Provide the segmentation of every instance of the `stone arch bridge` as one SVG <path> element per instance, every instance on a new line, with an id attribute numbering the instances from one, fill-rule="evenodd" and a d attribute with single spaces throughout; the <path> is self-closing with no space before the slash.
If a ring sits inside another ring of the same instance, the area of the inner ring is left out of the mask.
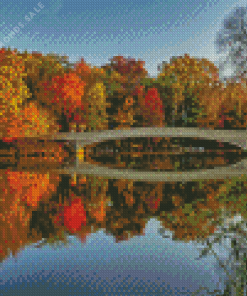
<path id="1" fill-rule="evenodd" d="M 144 127 L 140 128 L 135 128 L 120 130 L 109 130 L 88 132 L 76 133 L 61 133 L 48 137 L 55 140 L 61 140 L 76 141 L 77 149 L 90 144 L 100 142 L 107 140 L 113 140 L 131 137 L 196 137 L 202 139 L 216 140 L 222 142 L 228 142 L 245 150 L 247 146 L 247 130 L 213 130 L 196 128 L 176 127 Z M 140 180 L 145 181 L 180 181 L 189 181 L 207 179 L 224 179 L 233 176 L 240 176 L 247 175 L 247 160 L 243 160 L 235 165 L 230 165 L 227 167 L 203 170 L 196 170 L 192 172 L 142 172 L 129 169 L 113 169 L 91 164 L 84 162 L 80 164 L 78 162 L 75 168 L 68 168 L 57 171 L 71 174 L 75 173 L 93 175 L 104 176 L 108 178 L 115 178 Z"/>

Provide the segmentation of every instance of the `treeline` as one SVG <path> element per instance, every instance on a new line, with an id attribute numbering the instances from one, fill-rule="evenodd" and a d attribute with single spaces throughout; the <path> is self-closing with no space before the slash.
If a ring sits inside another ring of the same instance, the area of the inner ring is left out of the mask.
<path id="1" fill-rule="evenodd" d="M 98 68 L 87 64 L 83 58 L 78 63 L 70 64 L 67 57 L 49 54 L 45 56 L 40 53 L 20 53 L 16 50 L 1 48 L 0 53 L 0 134 L 2 138 L 12 138 L 31 135 L 36 136 L 70 131 L 95 130 L 152 126 L 184 126 L 233 129 L 246 128 L 246 82 L 243 78 L 241 83 L 227 82 L 226 87 L 219 79 L 218 68 L 211 62 L 205 59 L 195 59 L 186 54 L 182 57 L 172 57 L 169 63 L 164 64 L 157 78 L 150 78 L 144 67 L 145 62 L 119 56 L 112 57 L 110 63 Z"/>

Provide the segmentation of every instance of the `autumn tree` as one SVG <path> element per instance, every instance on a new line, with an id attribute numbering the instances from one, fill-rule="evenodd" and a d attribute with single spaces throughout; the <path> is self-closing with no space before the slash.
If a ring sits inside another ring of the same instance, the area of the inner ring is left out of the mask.
<path id="1" fill-rule="evenodd" d="M 3 140 L 7 141 L 11 139 L 17 139 L 20 137 L 38 137 L 44 135 L 48 135 L 60 132 L 59 131 L 59 127 L 58 120 L 51 111 L 47 108 L 39 106 L 36 102 L 29 102 L 20 108 L 18 116 L 17 115 L 13 115 L 7 129 L 3 134 Z"/>
<path id="2" fill-rule="evenodd" d="M 3 47 L 0 51 L 0 115 L 0 132 L 2 136 L 7 133 L 7 129 L 11 121 L 13 116 L 18 117 L 22 104 L 26 102 L 31 95 L 26 83 L 25 83 L 24 79 L 26 75 L 25 70 L 23 59 L 17 55 L 15 51 L 5 50 Z"/>
<path id="3" fill-rule="evenodd" d="M 201 99 L 202 94 L 216 87 L 221 87 L 219 80 L 218 69 L 214 64 L 205 59 L 201 59 L 191 58 L 187 53 L 182 57 L 173 57 L 170 61 L 170 63 L 164 64 L 163 68 L 161 72 L 153 83 L 156 86 L 161 97 L 165 108 L 165 115 L 166 121 L 170 122 L 176 119 L 176 121 L 181 120 L 181 113 L 187 112 L 187 121 L 189 126 L 197 126 L 197 118 L 202 117 L 204 112 L 205 117 L 209 108 L 216 105 L 212 98 L 209 105 Z"/>
<path id="4" fill-rule="evenodd" d="M 65 72 L 67 73 L 71 71 L 74 67 L 75 64 L 74 63 L 70 63 L 69 61 L 69 57 L 67 56 L 60 56 L 62 55 L 51 53 L 53 54 L 47 54 L 46 56 L 50 58 L 54 59 L 54 61 L 58 62 L 62 65 Z"/>
<path id="5" fill-rule="evenodd" d="M 85 118 L 83 118 L 84 106 L 82 101 L 82 97 L 84 93 L 84 89 L 85 83 L 74 73 L 69 73 L 62 76 L 57 76 L 53 77 L 51 81 L 47 81 L 42 83 L 43 87 L 41 91 L 40 90 L 40 95 L 47 100 L 47 104 L 49 104 L 52 109 L 56 109 L 60 116 L 65 115 L 68 122 L 73 120 L 73 119 L 79 117 L 80 120 L 85 122 Z"/>
<path id="6" fill-rule="evenodd" d="M 24 53 L 18 53 L 18 56 L 22 57 L 24 64 L 26 76 L 25 81 L 32 95 L 32 100 L 38 101 L 46 105 L 47 103 L 47 98 L 41 97 L 39 93 L 39 86 L 42 82 L 46 81 L 50 81 L 54 76 L 63 75 L 66 71 L 64 67 L 62 66 L 61 62 L 56 59 L 52 56 L 46 56 L 41 53 L 35 52 L 29 53 L 28 54 L 26 50 Z"/>
<path id="7" fill-rule="evenodd" d="M 135 59 L 129 58 L 128 59 L 121 56 L 114 56 L 109 63 L 101 67 L 105 70 L 106 76 L 104 82 L 106 86 L 107 96 L 108 100 L 111 105 L 110 114 L 116 118 L 110 121 L 110 125 L 116 126 L 120 124 L 121 127 L 121 121 L 125 119 L 125 126 L 133 126 L 135 123 L 135 115 L 137 110 L 138 104 L 133 96 L 136 86 L 140 84 L 141 79 L 147 77 L 148 73 L 144 67 L 145 62 L 141 61 L 135 61 Z"/>
<path id="8" fill-rule="evenodd" d="M 81 230 L 81 226 L 86 224 L 87 219 L 85 210 L 81 198 L 74 198 L 70 204 L 71 205 L 65 206 L 64 205 L 63 213 L 63 217 L 64 225 L 70 232 L 74 233 L 77 231 Z"/>
<path id="9" fill-rule="evenodd" d="M 124 83 L 124 88 L 126 88 L 130 91 L 133 91 L 136 85 L 140 83 L 141 79 L 147 77 L 148 73 L 145 69 L 144 67 L 145 63 L 144 61 L 135 61 L 135 59 L 131 58 L 126 59 L 121 56 L 116 56 L 111 59 L 111 60 L 110 64 L 113 70 L 117 71 L 117 72 L 126 77 L 127 77 L 127 81 L 125 85 Z"/>
<path id="10" fill-rule="evenodd" d="M 218 86 L 214 86 L 214 87 L 207 89 L 209 90 L 204 90 L 200 92 L 200 101 L 204 103 L 201 109 L 201 115 L 196 118 L 197 126 L 202 127 L 210 128 L 213 129 L 224 126 L 223 122 L 228 119 L 224 116 L 224 111 L 226 103 L 225 101 L 224 90 L 225 89 Z"/>
<path id="11" fill-rule="evenodd" d="M 143 118 L 146 122 L 143 126 L 163 126 L 165 118 L 164 106 L 163 105 L 162 101 L 158 92 L 157 88 L 150 88 L 148 89 L 146 95 L 144 91 L 144 86 L 140 86 L 135 89 L 134 95 L 137 96 L 140 109 L 140 113 L 142 114 Z"/>
<path id="12" fill-rule="evenodd" d="M 63 66 L 63 60 L 66 65 L 66 57 L 56 57 L 52 55 L 48 55 L 46 56 L 41 53 L 35 52 L 29 53 L 25 52 L 16 54 L 23 59 L 24 63 L 24 70 L 26 74 L 25 80 L 24 80 L 31 94 L 28 101 L 36 102 L 40 106 L 48 108 L 53 112 L 55 117 L 59 117 L 59 125 L 65 125 L 63 115 L 61 116 L 60 110 L 53 105 L 51 109 L 51 103 L 47 99 L 43 94 L 43 84 L 47 81 L 51 81 L 53 77 L 62 75 L 69 72 L 70 70 Z"/>
<path id="13" fill-rule="evenodd" d="M 247 79 L 243 77 L 239 83 L 235 82 L 231 82 L 227 83 L 223 93 L 224 98 L 222 102 L 222 112 L 225 116 L 224 127 L 228 129 L 235 128 L 241 128 L 246 129 L 247 117 L 246 109 L 247 105 Z"/>
<path id="14" fill-rule="evenodd" d="M 89 66 L 82 57 L 80 62 L 74 64 L 74 68 L 73 69 L 77 76 L 85 83 L 84 90 L 84 94 L 82 98 L 85 109 L 85 114 L 87 125 L 87 130 L 101 130 L 108 129 L 108 118 L 106 110 L 106 89 L 102 79 L 104 77 L 104 73 L 103 69 L 98 68 Z"/>
<path id="15" fill-rule="evenodd" d="M 246 196 L 246 176 L 242 177 L 243 178 L 234 177 L 229 180 L 225 180 L 214 193 L 214 199 L 220 201 L 224 206 L 221 210 L 217 221 L 213 221 L 217 231 L 205 239 L 199 239 L 199 242 L 205 244 L 206 242 L 206 246 L 202 251 L 198 259 L 206 256 L 211 253 L 218 261 L 219 266 L 223 268 L 228 277 L 227 284 L 224 293 L 224 295 L 234 294 L 239 295 L 243 294 L 246 289 L 246 277 L 247 273 L 246 264 L 246 227 L 245 229 L 247 215 L 245 210 L 247 201 Z M 230 238 L 231 242 L 229 247 L 230 251 L 229 259 L 222 261 L 214 251 L 213 246 L 214 242 L 218 244 L 226 243 L 225 238 Z M 226 267 L 230 267 L 231 273 L 230 275 L 228 271 Z M 238 193 L 236 196 L 236 188 L 238 188 Z M 242 220 L 239 222 L 239 218 Z"/>
<path id="16" fill-rule="evenodd" d="M 109 128 L 118 126 L 122 124 L 126 113 L 127 111 L 128 123 L 133 119 L 132 104 L 124 106 L 126 102 L 125 90 L 123 86 L 124 77 L 118 72 L 104 66 L 103 68 L 104 70 L 105 76 L 103 80 L 103 83 L 106 88 L 107 98 L 107 105 L 108 109 L 107 110 L 109 121 Z M 127 106 L 129 107 L 125 108 Z"/>
<path id="17" fill-rule="evenodd" d="M 200 238 L 207 238 L 210 233 L 214 233 L 216 227 L 211 222 L 217 219 L 218 215 L 217 211 L 220 207 L 219 203 L 214 200 L 210 195 L 206 202 L 197 202 L 197 205 L 195 206 L 191 204 L 186 204 L 181 207 L 177 207 L 170 213 L 164 214 L 166 215 L 160 219 L 164 228 L 168 230 L 173 231 L 174 235 L 174 240 L 181 240 L 187 242 L 196 240 Z M 174 203 L 176 200 L 174 195 L 174 197 Z"/>
<path id="18" fill-rule="evenodd" d="M 153 83 L 155 79 L 151 78 L 142 78 L 140 84 L 141 85 L 136 86 L 132 94 L 135 103 L 134 114 L 135 122 L 135 126 L 140 127 L 149 126 L 154 124 L 163 126 L 165 117 L 164 106 L 160 98 L 158 90 L 155 95 L 158 96 L 157 103 L 153 96 L 150 96 L 150 91 L 152 94 L 152 89 L 157 89 Z M 158 109 L 155 111 L 157 105 Z M 156 113 L 155 115 L 154 117 L 154 113 Z"/>

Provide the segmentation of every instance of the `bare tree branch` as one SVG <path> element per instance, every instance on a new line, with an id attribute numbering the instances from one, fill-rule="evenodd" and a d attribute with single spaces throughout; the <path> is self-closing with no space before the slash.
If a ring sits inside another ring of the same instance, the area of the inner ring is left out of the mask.
<path id="1" fill-rule="evenodd" d="M 247 67 L 247 8 L 243 7 L 239 7 L 233 11 L 224 19 L 223 24 L 223 28 L 218 33 L 215 41 L 215 45 L 217 49 L 217 54 L 224 53 L 228 50 L 230 51 L 226 55 L 226 60 L 220 63 L 220 69 L 224 71 L 225 67 L 230 65 L 234 70 L 232 75 L 226 75 L 222 74 L 224 80 L 231 78 L 239 82 L 241 77 L 246 77 Z"/>

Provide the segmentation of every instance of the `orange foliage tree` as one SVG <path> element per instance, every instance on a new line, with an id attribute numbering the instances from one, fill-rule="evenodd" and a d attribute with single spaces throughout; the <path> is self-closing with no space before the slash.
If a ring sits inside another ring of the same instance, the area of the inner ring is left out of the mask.
<path id="1" fill-rule="evenodd" d="M 77 109 L 80 109 L 80 111 L 84 111 L 84 106 L 82 101 L 82 97 L 84 93 L 85 82 L 81 81 L 79 77 L 74 73 L 70 73 L 66 74 L 62 77 L 57 76 L 52 78 L 51 83 L 47 82 L 43 83 L 44 86 L 42 95 L 47 99 L 45 100 L 49 99 L 49 104 L 53 105 L 57 111 L 61 114 L 63 113 L 67 115 L 68 120 Z"/>
<path id="2" fill-rule="evenodd" d="M 90 214 L 91 218 L 95 220 L 97 224 L 98 222 L 102 228 L 105 224 L 106 222 L 106 213 L 107 203 L 111 200 L 106 195 L 106 193 L 108 189 L 108 180 L 101 177 L 93 177 L 89 176 L 87 179 L 87 189 L 89 193 L 86 198 L 91 202 L 87 203 L 87 208 Z"/>
<path id="3" fill-rule="evenodd" d="M 200 99 L 203 104 L 204 104 L 202 109 L 203 111 L 200 116 L 197 117 L 197 126 L 201 127 L 205 127 L 213 129 L 214 128 L 223 126 L 223 121 L 227 119 L 225 118 L 224 117 L 224 107 L 225 103 L 224 92 L 224 88 L 218 86 L 214 86 L 214 87 L 207 90 L 205 90 L 201 91 L 200 95 Z"/>
<path id="4" fill-rule="evenodd" d="M 30 102 L 22 106 L 19 111 L 19 115 L 14 115 L 11 117 L 11 121 L 3 134 L 3 140 L 8 141 L 12 139 L 16 139 L 19 137 L 27 137 L 32 136 L 36 137 L 37 136 L 53 134 L 59 132 L 58 118 L 47 108 L 39 106 L 36 102 Z"/>

